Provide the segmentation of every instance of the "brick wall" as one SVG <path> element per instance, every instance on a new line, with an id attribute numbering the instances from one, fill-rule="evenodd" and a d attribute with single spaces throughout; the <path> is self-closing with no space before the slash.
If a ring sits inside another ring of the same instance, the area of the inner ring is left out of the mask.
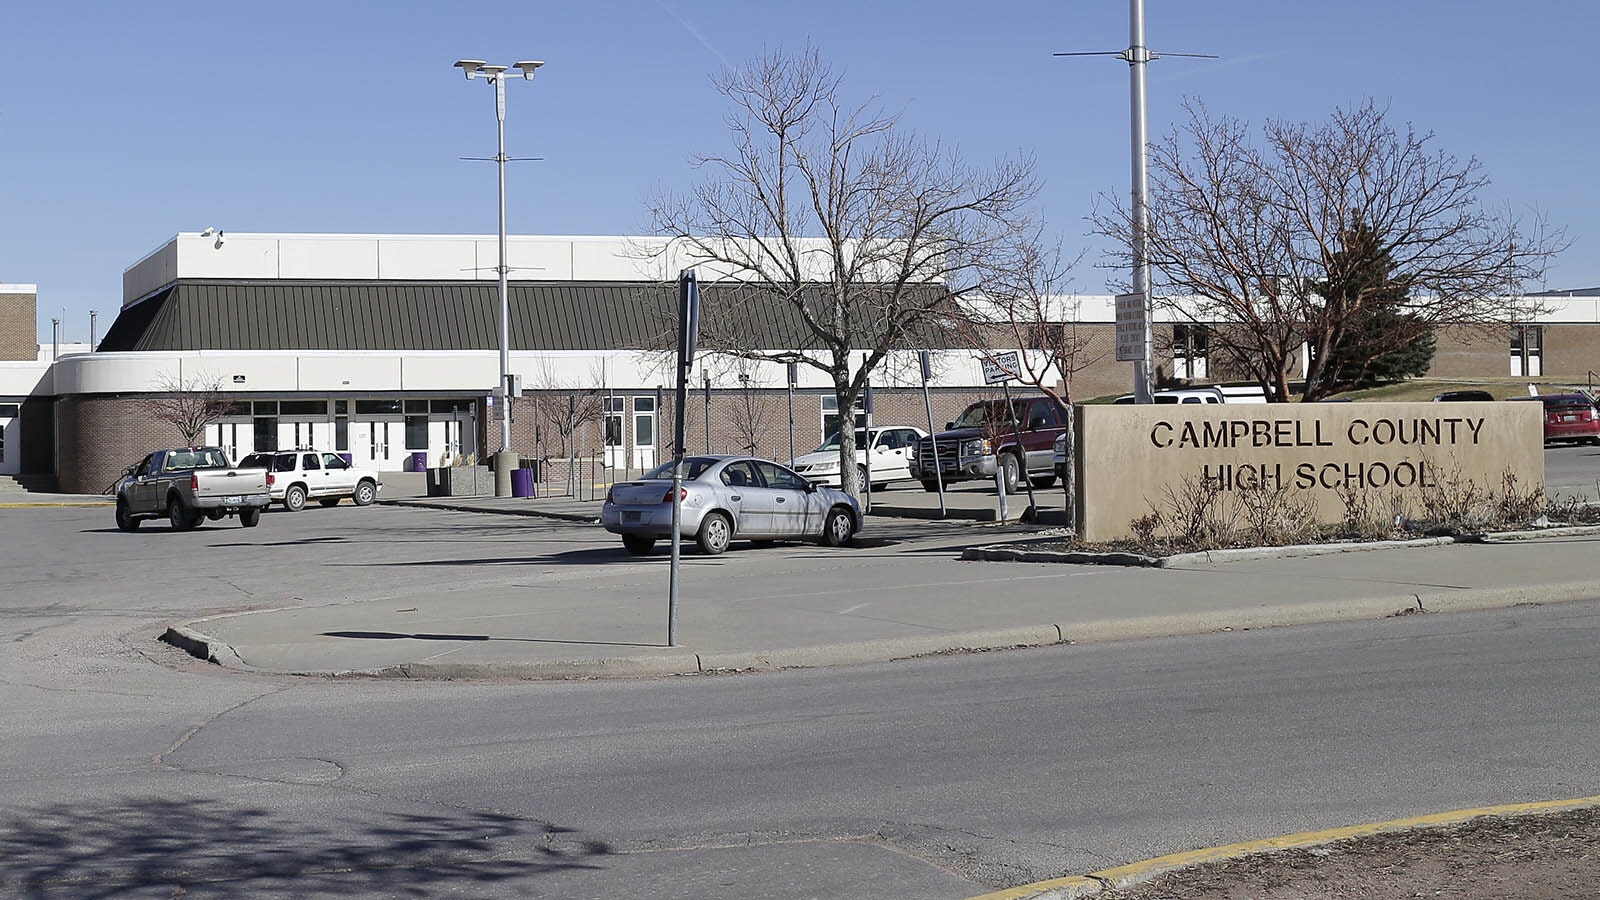
<path id="1" fill-rule="evenodd" d="M 60 438 L 58 482 L 62 491 L 73 493 L 101 493 L 115 482 L 124 468 L 136 462 L 152 449 L 181 444 L 182 437 L 171 424 L 156 420 L 145 412 L 138 398 L 114 395 L 64 396 L 57 405 L 57 422 Z"/>
<path id="2" fill-rule="evenodd" d="M 30 293 L 0 292 L 0 360 L 32 361 L 38 359 L 36 295 Z"/>

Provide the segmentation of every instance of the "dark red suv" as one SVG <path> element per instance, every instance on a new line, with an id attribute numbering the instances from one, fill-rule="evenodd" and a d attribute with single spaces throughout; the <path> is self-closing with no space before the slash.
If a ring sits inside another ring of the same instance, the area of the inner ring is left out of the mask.
<path id="1" fill-rule="evenodd" d="M 1558 393 L 1516 399 L 1542 402 L 1544 409 L 1543 437 L 1546 443 L 1569 441 L 1576 443 L 1600 444 L 1600 411 L 1589 397 L 1580 393 Z"/>

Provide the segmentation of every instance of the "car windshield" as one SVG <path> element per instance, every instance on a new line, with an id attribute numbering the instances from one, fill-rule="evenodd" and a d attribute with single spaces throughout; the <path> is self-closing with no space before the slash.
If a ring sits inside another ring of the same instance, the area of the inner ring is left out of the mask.
<path id="1" fill-rule="evenodd" d="M 965 411 L 953 424 L 953 428 L 982 428 L 997 425 L 1011 425 L 1013 420 L 1020 421 L 1022 412 L 1025 408 L 1024 401 L 1012 401 L 1013 412 L 1011 418 L 1006 418 L 1006 404 L 1001 400 L 972 407 Z"/>
<path id="2" fill-rule="evenodd" d="M 812 452 L 836 451 L 840 449 L 841 439 L 841 433 L 836 432 L 829 435 L 827 439 Z M 867 434 L 866 430 L 855 430 L 855 444 L 858 448 L 866 446 Z"/>
<path id="3" fill-rule="evenodd" d="M 719 460 L 706 457 L 686 457 L 683 461 L 684 465 L 683 476 L 684 480 L 695 480 L 705 473 L 710 467 L 716 464 Z M 666 480 L 673 478 L 673 462 L 666 462 L 642 476 L 645 480 L 658 479 Z"/>

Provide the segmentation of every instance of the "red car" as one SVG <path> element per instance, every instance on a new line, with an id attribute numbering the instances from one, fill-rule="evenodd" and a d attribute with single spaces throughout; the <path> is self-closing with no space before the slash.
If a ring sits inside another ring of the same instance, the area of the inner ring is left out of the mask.
<path id="1" fill-rule="evenodd" d="M 1600 444 L 1600 411 L 1589 397 L 1580 393 L 1559 393 L 1517 399 L 1537 400 L 1543 403 L 1545 412 L 1543 434 L 1545 443 L 1565 441 L 1584 443 Z"/>

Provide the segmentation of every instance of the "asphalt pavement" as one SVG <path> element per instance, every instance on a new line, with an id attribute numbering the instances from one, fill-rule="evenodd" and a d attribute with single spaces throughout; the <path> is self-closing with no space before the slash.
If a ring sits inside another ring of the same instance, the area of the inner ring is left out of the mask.
<path id="1" fill-rule="evenodd" d="M 842 557 L 838 567 L 805 563 L 789 583 L 761 588 L 725 569 L 709 570 L 679 588 L 696 613 L 671 646 L 656 627 L 669 559 L 662 545 L 652 557 L 632 559 L 621 549 L 601 567 L 575 561 L 541 574 L 535 590 L 520 582 L 432 598 L 303 605 L 175 623 L 165 638 L 195 655 L 237 669 L 270 673 L 413 678 L 578 678 L 652 676 L 863 663 L 942 653 L 1134 638 L 1598 598 L 1591 559 L 1600 530 L 1579 529 L 1506 536 L 1469 546 L 1437 540 L 1189 555 L 1160 568 L 1071 564 L 1038 553 L 1003 562 L 1062 522 L 1060 489 L 1037 491 L 1038 523 L 1018 523 L 1027 495 L 1016 498 L 1001 523 L 994 492 L 985 486 L 964 485 L 940 499 L 911 485 L 877 494 L 860 542 L 874 548 L 871 559 Z M 431 498 L 422 496 L 420 476 L 386 477 L 383 504 L 597 523 L 602 501 L 568 496 Z M 818 579 L 818 588 L 848 598 L 850 586 L 829 582 L 845 564 L 872 566 L 917 588 L 873 590 L 869 611 L 849 607 L 819 616 L 811 595 L 795 592 L 793 580 Z M 939 521 L 938 538 L 917 543 L 918 521 Z M 888 531 L 907 536 L 898 547 L 874 545 L 872 537 Z M 686 569 L 701 561 L 690 542 L 684 550 Z M 593 525 L 598 543 L 612 539 Z M 1005 583 L 1003 594 L 986 586 Z"/>

